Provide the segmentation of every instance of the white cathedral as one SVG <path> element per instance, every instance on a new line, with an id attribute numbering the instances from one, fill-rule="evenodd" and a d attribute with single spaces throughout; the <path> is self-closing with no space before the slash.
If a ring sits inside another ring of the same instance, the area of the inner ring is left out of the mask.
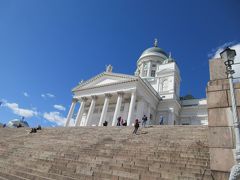
<path id="1" fill-rule="evenodd" d="M 101 73 L 90 79 L 81 83 L 72 90 L 73 94 L 72 103 L 67 118 L 65 126 L 102 126 L 103 122 L 107 121 L 109 125 L 116 126 L 118 117 L 120 117 L 126 121 L 128 125 L 133 125 L 135 119 L 139 119 L 141 121 L 145 114 L 148 118 L 148 124 L 153 125 L 157 125 L 162 121 L 164 125 L 208 125 L 207 104 L 206 99 L 196 99 L 180 100 L 180 84 L 181 82 L 180 71 L 176 62 L 172 57 L 160 48 L 158 46 L 155 38 L 154 46 L 145 50 L 138 59 L 137 64 L 137 68 L 134 75 L 121 74 L 112 72 L 112 66 L 110 65 L 107 67 L 105 72 Z M 80 104 L 77 114 L 73 119 L 74 110 L 77 103 L 81 103 Z"/>

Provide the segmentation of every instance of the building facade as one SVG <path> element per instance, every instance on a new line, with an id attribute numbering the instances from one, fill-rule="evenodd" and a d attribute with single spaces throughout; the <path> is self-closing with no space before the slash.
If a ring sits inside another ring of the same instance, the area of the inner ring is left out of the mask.
<path id="1" fill-rule="evenodd" d="M 106 69 L 106 71 L 84 82 L 82 82 L 72 90 L 73 94 L 72 103 L 67 117 L 66 126 L 74 125 L 77 126 L 102 126 L 104 121 L 108 121 L 108 125 L 116 126 L 117 120 L 119 116 L 127 122 L 127 125 L 132 125 L 136 119 L 142 120 L 143 115 L 147 115 L 149 124 L 159 124 L 161 120 L 164 125 L 172 125 L 177 124 L 182 125 L 207 125 L 208 121 L 207 112 L 207 104 L 206 99 L 198 99 L 180 100 L 180 86 L 181 80 L 180 71 L 174 59 L 157 45 L 157 40 L 154 41 L 154 46 L 145 50 L 141 55 L 137 62 L 137 67 L 134 75 L 121 74 L 112 72 L 112 67 L 110 64 Z M 77 103 L 81 103 L 74 119 L 75 107 Z"/>

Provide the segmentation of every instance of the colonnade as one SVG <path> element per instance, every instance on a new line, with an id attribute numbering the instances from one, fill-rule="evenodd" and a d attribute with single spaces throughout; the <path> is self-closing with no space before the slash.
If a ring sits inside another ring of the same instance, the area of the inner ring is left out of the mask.
<path id="1" fill-rule="evenodd" d="M 80 102 L 80 106 L 76 117 L 76 121 L 75 126 L 80 126 L 81 123 L 83 126 L 87 126 L 88 122 L 90 122 L 93 114 L 98 96 L 94 95 L 95 96 L 85 97 L 81 97 L 80 99 L 74 98 L 72 99 L 72 103 L 68 114 L 65 126 L 68 127 L 73 116 L 74 110 L 77 102 Z M 117 100 L 115 109 L 112 122 L 112 126 L 115 126 L 117 123 L 117 119 L 119 116 L 124 94 L 125 93 L 131 93 L 131 97 L 128 114 L 127 119 L 127 125 L 130 125 L 132 118 L 133 118 L 136 101 L 136 90 L 128 92 L 126 92 L 118 91 L 120 92 L 114 93 L 117 94 Z M 102 126 L 103 122 L 106 120 L 107 114 L 110 98 L 115 94 L 111 93 L 113 94 L 105 93 L 107 94 L 103 94 L 105 98 L 104 101 L 102 110 L 98 125 L 98 126 Z M 83 123 L 82 121 L 83 117 L 82 119 L 84 112 L 87 100 L 90 100 L 91 102 L 86 118 Z"/>

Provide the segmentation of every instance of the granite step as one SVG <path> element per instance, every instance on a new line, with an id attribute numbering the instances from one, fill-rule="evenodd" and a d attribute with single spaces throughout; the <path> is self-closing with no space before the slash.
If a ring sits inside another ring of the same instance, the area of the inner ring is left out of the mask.
<path id="1" fill-rule="evenodd" d="M 211 173 L 209 169 L 209 152 L 207 134 L 207 127 L 197 126 L 167 126 L 157 127 L 153 126 L 148 128 L 140 128 L 139 135 L 132 135 L 133 127 L 83 127 L 61 128 L 47 128 L 37 132 L 36 134 L 27 134 L 25 129 L 4 129 L 0 133 L 0 172 L 4 173 L 9 172 L 10 175 L 27 179 L 66 179 L 70 180 L 75 179 L 155 179 L 200 179 L 205 169 L 205 178 L 209 179 Z"/>
<path id="2" fill-rule="evenodd" d="M 76 179 L 65 176 L 60 175 L 56 174 L 47 173 L 38 168 L 39 169 L 33 169 L 35 168 L 31 166 L 29 167 L 13 164 L 11 162 L 11 164 L 4 162 L 5 163 L 0 162 L 4 165 L 5 168 L 17 170 L 25 172 L 30 173 L 35 176 L 35 175 L 39 177 L 54 179 L 63 180 L 76 180 Z"/>

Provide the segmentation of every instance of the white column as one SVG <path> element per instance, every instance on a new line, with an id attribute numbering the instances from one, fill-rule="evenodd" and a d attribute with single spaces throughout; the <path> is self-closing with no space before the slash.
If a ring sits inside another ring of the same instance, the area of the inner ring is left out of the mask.
<path id="1" fill-rule="evenodd" d="M 92 99 L 90 107 L 86 118 L 85 125 L 86 127 L 87 125 L 87 123 L 91 120 L 92 116 L 92 115 L 94 111 L 95 106 L 97 97 L 96 96 L 92 96 Z"/>
<path id="2" fill-rule="evenodd" d="M 87 98 L 83 97 L 82 99 L 81 97 L 81 102 L 78 112 L 76 119 L 76 123 L 75 126 L 80 126 L 82 118 L 82 116 L 84 112 L 85 104 L 87 100 Z"/>
<path id="3" fill-rule="evenodd" d="M 76 105 L 77 99 L 73 98 L 72 101 L 71 106 L 69 112 L 67 116 L 67 120 L 65 126 L 66 127 L 68 127 L 71 119 L 72 119 L 73 113 Z"/>
<path id="4" fill-rule="evenodd" d="M 148 67 L 148 75 L 146 76 L 151 77 L 151 68 L 152 70 L 151 66 L 151 62 L 150 60 Z"/>
<path id="5" fill-rule="evenodd" d="M 129 102 L 125 102 L 124 105 L 123 116 L 124 120 L 126 120 L 127 122 L 129 108 Z"/>
<path id="6" fill-rule="evenodd" d="M 117 95 L 118 93 L 117 104 L 116 105 L 114 114 L 112 122 L 112 126 L 115 126 L 116 124 L 117 119 L 119 115 L 122 101 L 123 96 L 123 92 L 118 92 Z"/>
<path id="7" fill-rule="evenodd" d="M 141 70 L 141 76 L 143 76 L 144 72 L 144 63 L 142 63 Z"/>
<path id="8" fill-rule="evenodd" d="M 112 95 L 110 94 L 105 94 L 105 98 L 103 107 L 100 119 L 98 126 L 102 126 L 104 120 L 106 120 L 106 117 L 109 103 L 109 99 L 110 99 Z"/>
<path id="9" fill-rule="evenodd" d="M 133 117 L 134 110 L 135 106 L 136 96 L 136 91 L 133 91 L 131 94 L 131 98 L 129 110 L 127 122 L 128 127 L 129 126 Z"/>
<path id="10" fill-rule="evenodd" d="M 175 120 L 174 115 L 174 109 L 173 108 L 169 108 L 168 122 L 167 124 L 170 125 L 174 125 L 174 118 Z"/>
<path id="11" fill-rule="evenodd" d="M 139 98 L 137 105 L 137 116 L 138 120 L 142 121 L 143 114 L 144 108 L 144 102 L 142 98 Z"/>

